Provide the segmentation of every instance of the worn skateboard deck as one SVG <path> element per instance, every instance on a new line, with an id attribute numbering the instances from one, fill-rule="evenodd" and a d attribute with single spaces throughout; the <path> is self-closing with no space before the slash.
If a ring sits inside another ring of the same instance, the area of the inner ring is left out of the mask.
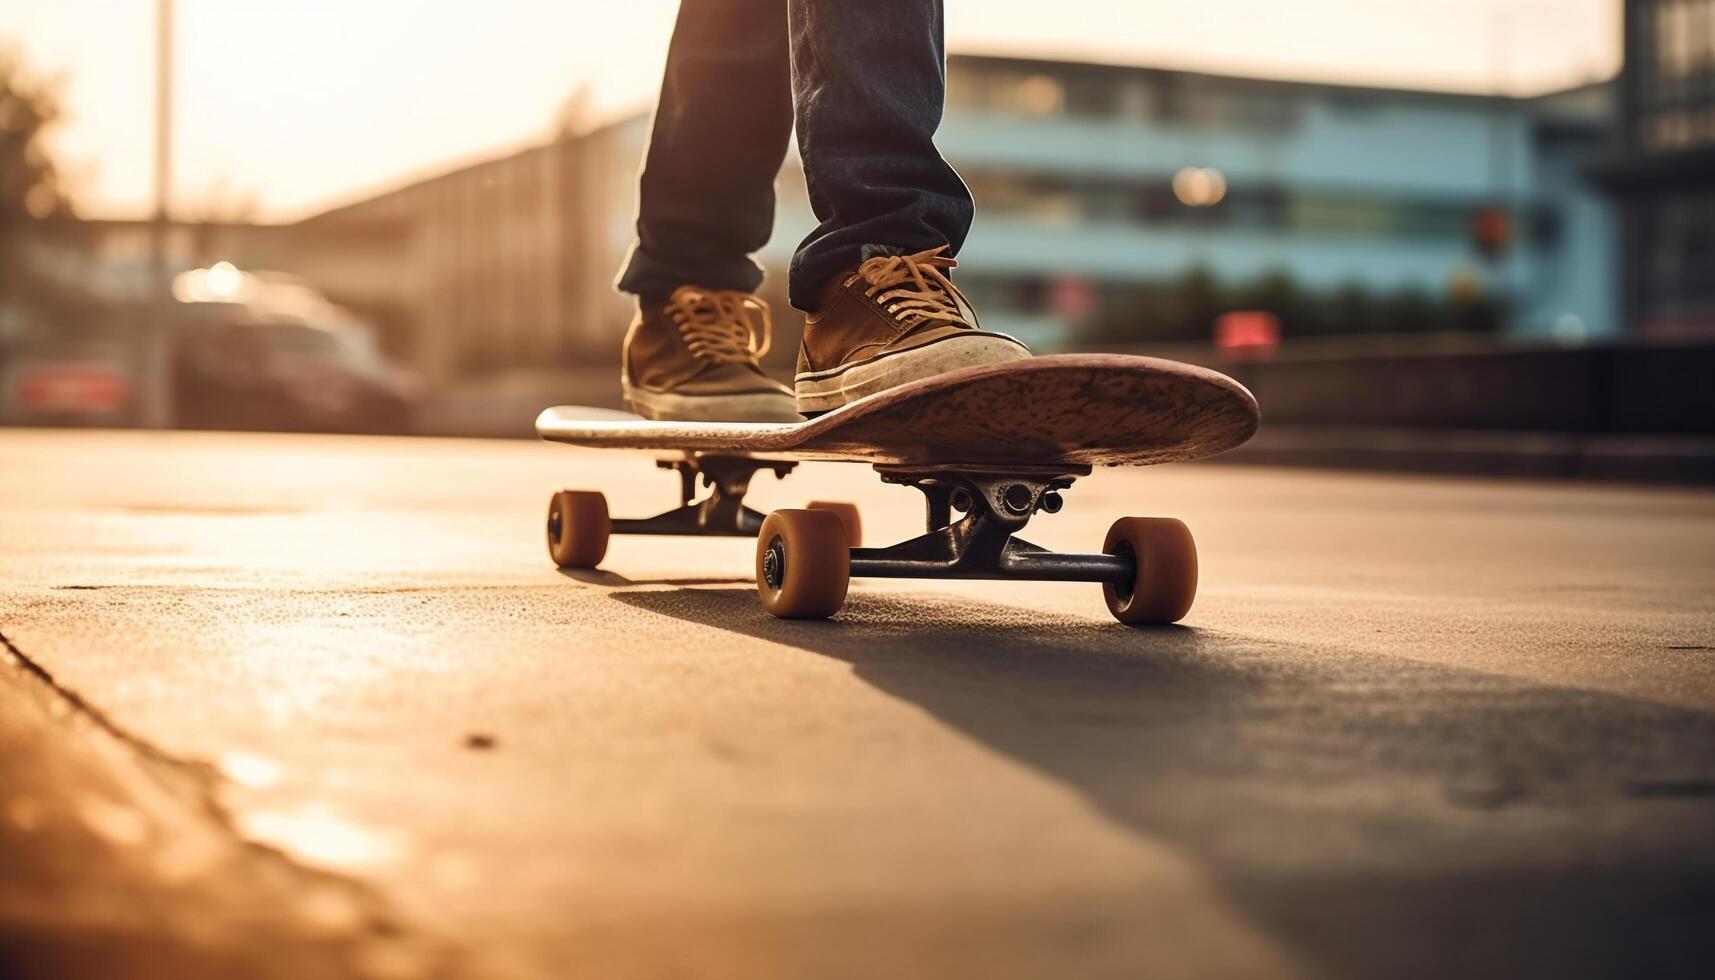
<path id="1" fill-rule="evenodd" d="M 1256 400 L 1241 384 L 1211 369 L 1154 358 L 1103 353 L 1045 356 L 964 370 L 899 386 L 800 423 L 664 422 L 635 418 L 591 418 L 589 410 L 571 406 L 549 407 L 536 420 L 537 433 L 546 440 L 589 447 L 671 452 L 743 454 L 801 460 L 827 460 L 893 464 L 1146 465 L 1208 457 L 1240 445 L 1254 433 L 1260 421 Z"/>

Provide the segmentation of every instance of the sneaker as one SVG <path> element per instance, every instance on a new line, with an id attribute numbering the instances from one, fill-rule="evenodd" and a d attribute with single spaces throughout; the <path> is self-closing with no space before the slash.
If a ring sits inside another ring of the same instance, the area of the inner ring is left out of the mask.
<path id="1" fill-rule="evenodd" d="M 893 386 L 971 366 L 1029 358 L 1029 349 L 1012 337 L 980 329 L 967 299 L 945 274 L 957 264 L 943 246 L 908 256 L 879 256 L 866 260 L 853 271 L 833 277 L 824 287 L 817 312 L 807 319 L 794 385 L 798 410 L 806 414 L 824 412 Z"/>
<path id="2" fill-rule="evenodd" d="M 718 291 L 683 285 L 665 300 L 640 298 L 637 315 L 625 337 L 622 361 L 622 387 L 627 405 L 637 414 L 650 419 L 694 421 L 801 422 L 790 388 L 766 375 L 758 363 L 770 344 L 771 324 L 767 305 L 755 295 L 735 290 Z"/>

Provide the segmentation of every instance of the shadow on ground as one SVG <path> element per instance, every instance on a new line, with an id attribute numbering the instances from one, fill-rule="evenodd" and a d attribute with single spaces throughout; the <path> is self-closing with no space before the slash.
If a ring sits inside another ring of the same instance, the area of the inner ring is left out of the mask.
<path id="1" fill-rule="evenodd" d="M 603 569 L 587 569 L 561 568 L 557 571 L 564 577 L 586 584 L 613 587 L 628 587 L 644 585 L 666 585 L 681 586 L 737 584 L 754 582 L 754 578 L 733 576 L 719 577 L 686 577 L 637 580 Z"/>
<path id="2" fill-rule="evenodd" d="M 615 592 L 617 602 L 848 662 L 855 676 L 1077 791 L 1122 827 L 1176 847 L 1196 860 L 1236 909 L 1312 963 L 1338 976 L 1706 976 L 1715 954 L 1715 715 L 1388 657 L 1320 650 L 1189 628 L 1143 630 L 961 600 L 858 593 L 837 622 L 778 621 L 761 612 L 751 590 L 676 589 Z"/>

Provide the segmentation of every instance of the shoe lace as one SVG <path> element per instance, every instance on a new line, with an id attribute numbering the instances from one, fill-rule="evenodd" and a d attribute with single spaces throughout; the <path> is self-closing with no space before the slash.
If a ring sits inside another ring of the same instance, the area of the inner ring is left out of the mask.
<path id="1" fill-rule="evenodd" d="M 892 255 L 876 256 L 861 262 L 856 274 L 867 283 L 864 293 L 909 329 L 926 324 L 941 324 L 975 329 L 978 325 L 969 301 L 944 273 L 957 265 L 955 258 L 943 254 L 949 246 L 942 246 L 910 255 Z"/>
<path id="2" fill-rule="evenodd" d="M 674 294 L 667 310 L 684 339 L 691 354 L 700 359 L 720 363 L 751 363 L 765 355 L 771 344 L 771 320 L 768 305 L 757 296 L 737 290 L 714 291 L 685 286 Z"/>

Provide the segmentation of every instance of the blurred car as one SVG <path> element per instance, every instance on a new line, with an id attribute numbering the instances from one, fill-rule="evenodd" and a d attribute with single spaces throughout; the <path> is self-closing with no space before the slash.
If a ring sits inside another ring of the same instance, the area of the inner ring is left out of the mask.
<path id="1" fill-rule="evenodd" d="M 191 270 L 176 277 L 172 292 L 179 302 L 174 333 L 174 410 L 176 425 L 189 428 L 250 429 L 332 432 L 407 433 L 413 430 L 419 387 L 413 376 L 384 359 L 367 324 L 328 299 L 304 279 L 276 272 L 240 270 L 225 261 L 205 269 Z"/>
<path id="2" fill-rule="evenodd" d="M 176 424 L 188 428 L 371 433 L 409 433 L 413 428 L 418 386 L 412 377 L 390 365 L 380 356 L 368 331 L 356 326 L 325 327 L 287 316 L 261 315 L 241 304 L 199 303 L 174 332 L 174 412 Z"/>

